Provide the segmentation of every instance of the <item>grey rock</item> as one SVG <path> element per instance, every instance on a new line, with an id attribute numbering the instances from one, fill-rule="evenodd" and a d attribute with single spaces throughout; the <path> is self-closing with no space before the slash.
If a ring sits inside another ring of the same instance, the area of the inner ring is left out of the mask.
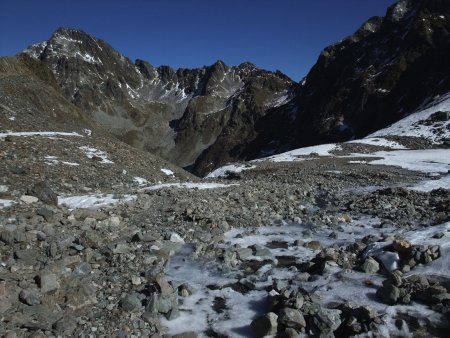
<path id="1" fill-rule="evenodd" d="M 13 305 L 11 301 L 9 300 L 8 296 L 8 292 L 6 284 L 6 281 L 2 280 L 0 280 L 0 314 L 6 313 L 12 306 Z"/>
<path id="2" fill-rule="evenodd" d="M 63 336 L 67 336 L 72 335 L 76 328 L 77 328 L 77 324 L 74 318 L 68 316 L 62 318 L 53 325 L 53 327 L 57 333 Z"/>
<path id="3" fill-rule="evenodd" d="M 113 248 L 112 252 L 115 254 L 125 254 L 131 251 L 130 246 L 124 243 L 119 243 Z"/>
<path id="4" fill-rule="evenodd" d="M 380 268 L 379 264 L 374 258 L 370 257 L 368 257 L 364 262 L 362 266 L 363 271 L 366 273 L 368 273 L 373 274 L 378 272 Z"/>
<path id="5" fill-rule="evenodd" d="M 123 310 L 131 312 L 136 312 L 141 310 L 142 306 L 141 301 L 140 299 L 136 293 L 131 293 L 123 298 L 120 302 L 120 305 Z"/>
<path id="6" fill-rule="evenodd" d="M 269 335 L 274 335 L 277 333 L 278 323 L 277 324 L 278 317 L 275 313 L 270 312 L 253 320 L 250 326 L 255 337 L 263 337 Z"/>
<path id="7" fill-rule="evenodd" d="M 169 314 L 171 310 L 176 309 L 178 305 L 177 302 L 177 295 L 173 294 L 169 296 L 163 296 L 158 294 L 155 292 L 150 294 L 146 308 L 146 311 L 152 313 L 156 313 Z"/>
<path id="8" fill-rule="evenodd" d="M 291 308 L 285 307 L 280 311 L 278 319 L 280 324 L 285 327 L 288 328 L 292 328 L 297 330 L 301 330 L 302 328 L 306 327 L 306 322 L 302 314 L 299 310 Z"/>
<path id="9" fill-rule="evenodd" d="M 37 197 L 29 195 L 22 195 L 20 198 L 20 200 L 27 204 L 37 203 L 40 200 Z"/>
<path id="10" fill-rule="evenodd" d="M 52 222 L 54 219 L 54 213 L 51 209 L 44 207 L 37 209 L 37 214 L 43 217 L 48 222 Z"/>
<path id="11" fill-rule="evenodd" d="M 240 248 L 236 250 L 237 254 L 239 259 L 244 261 L 250 259 L 253 255 L 253 253 L 252 249 L 248 248 Z"/>
<path id="12" fill-rule="evenodd" d="M 340 316 L 341 315 L 341 311 L 337 309 L 330 309 L 322 308 L 318 313 L 312 316 L 311 323 L 311 327 L 314 332 L 321 337 L 330 336 L 334 336 L 333 333 L 342 323 Z"/>
<path id="13" fill-rule="evenodd" d="M 41 302 L 40 297 L 41 299 L 41 294 L 36 290 L 22 290 L 19 295 L 19 300 L 23 303 L 31 306 L 40 304 Z"/>
<path id="14" fill-rule="evenodd" d="M 83 308 L 83 307 L 97 303 L 96 292 L 96 288 L 90 280 L 86 278 L 80 279 L 77 278 L 69 282 L 67 286 L 66 297 L 66 303 L 69 308 L 75 310 Z"/>
<path id="15" fill-rule="evenodd" d="M 44 182 L 39 182 L 37 183 L 32 187 L 27 190 L 27 194 L 36 197 L 44 203 L 57 206 L 58 202 L 58 198 L 56 194 L 51 188 L 48 182 L 42 181 Z"/>
<path id="16" fill-rule="evenodd" d="M 56 290 L 60 287 L 57 276 L 53 273 L 44 273 L 39 276 L 39 285 L 42 293 L 50 293 Z"/>
<path id="17" fill-rule="evenodd" d="M 174 293 L 174 289 L 170 284 L 162 275 L 158 275 L 155 281 L 158 286 L 159 289 L 162 296 L 169 296 L 173 294 Z"/>
<path id="18" fill-rule="evenodd" d="M 400 297 L 400 289 L 393 285 L 389 283 L 387 283 L 378 289 L 376 293 L 378 297 L 382 302 L 386 304 L 393 305 L 397 303 Z"/>

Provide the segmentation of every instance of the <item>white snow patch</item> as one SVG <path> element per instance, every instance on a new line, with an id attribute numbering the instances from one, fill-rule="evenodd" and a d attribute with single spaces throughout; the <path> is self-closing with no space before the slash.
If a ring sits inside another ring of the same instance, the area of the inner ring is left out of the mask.
<path id="1" fill-rule="evenodd" d="M 92 130 L 88 129 L 83 129 L 83 131 L 82 129 L 83 133 L 87 135 L 87 136 L 91 136 L 92 134 Z"/>
<path id="2" fill-rule="evenodd" d="M 385 165 L 398 166 L 405 169 L 422 172 L 431 173 L 440 173 L 438 172 L 447 173 L 450 168 L 450 149 L 429 149 L 425 150 L 408 150 L 386 151 L 377 152 L 370 156 L 381 157 L 382 159 L 368 162 L 369 164 L 376 165 Z"/>
<path id="3" fill-rule="evenodd" d="M 99 63 L 101 64 L 102 62 L 98 59 L 97 59 L 93 56 L 87 53 L 83 54 L 79 53 L 81 52 L 76 52 L 75 55 L 75 57 L 79 56 L 82 60 L 88 63 L 94 64 Z"/>
<path id="4" fill-rule="evenodd" d="M 139 177 L 134 177 L 133 179 L 139 186 L 146 185 L 148 182 L 145 178 Z"/>
<path id="5" fill-rule="evenodd" d="M 116 204 L 129 202 L 135 200 L 137 197 L 134 195 L 125 195 L 122 197 L 117 197 L 112 194 L 90 194 L 92 195 L 70 196 L 58 196 L 58 205 L 64 205 L 70 209 L 83 208 L 93 208 L 110 205 L 116 205 Z"/>
<path id="6" fill-rule="evenodd" d="M 243 171 L 252 169 L 256 167 L 257 166 L 252 165 L 234 164 L 230 165 L 223 166 L 213 171 L 206 176 L 206 178 L 210 178 L 225 177 L 230 173 L 239 173 Z"/>
<path id="7" fill-rule="evenodd" d="M 0 138 L 4 138 L 8 136 L 25 137 L 29 137 L 40 136 L 44 137 L 63 136 L 70 136 L 81 137 L 83 136 L 75 132 L 14 132 L 8 131 L 6 132 L 1 132 L 0 134 Z"/>
<path id="8" fill-rule="evenodd" d="M 210 183 L 198 183 L 187 182 L 183 183 L 168 183 L 149 186 L 142 189 L 140 190 L 145 191 L 157 190 L 167 188 L 179 188 L 196 189 L 203 190 L 207 189 L 226 188 L 237 185 L 239 184 L 232 184 Z"/>
<path id="9" fill-rule="evenodd" d="M 395 135 L 402 136 L 422 137 L 427 139 L 434 143 L 438 143 L 440 139 L 446 138 L 450 138 L 450 131 L 448 128 L 450 121 L 438 121 L 432 124 L 427 125 L 418 121 L 427 120 L 433 113 L 440 111 L 450 111 L 450 93 L 449 93 L 440 97 L 431 103 L 432 105 L 425 109 L 420 109 L 416 112 L 410 115 L 386 128 L 378 131 L 368 136 L 369 138 Z M 439 134 L 432 130 L 440 125 L 442 133 Z"/>
<path id="10" fill-rule="evenodd" d="M 66 165 L 73 166 L 79 166 L 79 164 L 75 162 L 61 161 L 61 163 Z"/>
<path id="11" fill-rule="evenodd" d="M 416 191 L 429 192 L 433 190 L 442 188 L 445 189 L 450 190 L 450 175 L 446 175 L 439 178 L 440 179 L 430 180 L 425 180 L 408 187 L 408 189 L 414 190 Z"/>
<path id="12" fill-rule="evenodd" d="M 175 173 L 171 170 L 162 168 L 163 169 L 160 169 L 162 172 L 168 176 L 173 176 L 174 174 Z"/>
<path id="13" fill-rule="evenodd" d="M 0 199 L 0 209 L 2 208 L 6 208 L 11 206 L 17 203 L 13 200 L 5 199 Z"/>
<path id="14" fill-rule="evenodd" d="M 161 318 L 163 325 L 168 327 L 171 335 L 189 331 L 199 333 L 199 337 L 205 337 L 204 333 L 209 327 L 221 334 L 238 338 L 251 336 L 249 325 L 256 315 L 263 313 L 266 307 L 265 302 L 266 292 L 262 290 L 252 291 L 244 295 L 227 286 L 217 290 L 209 290 L 207 285 L 223 286 L 237 281 L 233 276 L 228 277 L 224 274 L 209 268 L 204 264 L 193 261 L 190 257 L 193 250 L 186 246 L 172 258 L 167 274 L 170 279 L 181 282 L 188 281 L 195 291 L 192 295 L 184 298 L 179 308 L 181 316 L 171 321 Z M 223 299 L 227 308 L 233 311 L 225 310 L 221 313 L 217 313 L 212 306 L 217 299 Z"/>
<path id="15" fill-rule="evenodd" d="M 98 163 L 109 164 L 115 163 L 108 159 L 108 156 L 106 152 L 99 150 L 95 148 L 86 146 L 79 147 L 79 149 L 83 151 L 86 155 L 88 158 L 92 159 L 94 156 L 99 158 L 102 160 Z"/>
<path id="16" fill-rule="evenodd" d="M 280 154 L 265 158 L 252 161 L 253 162 L 267 161 L 276 162 L 289 162 L 298 160 L 297 157 L 302 156 L 314 155 L 315 156 L 332 156 L 331 152 L 340 150 L 342 148 L 336 144 L 323 144 L 321 145 L 313 146 L 301 148 Z"/>
<path id="17" fill-rule="evenodd" d="M 281 106 L 289 102 L 289 98 L 290 98 L 286 91 L 284 91 L 282 95 L 277 97 L 264 105 L 268 108 L 272 108 Z"/>
<path id="18" fill-rule="evenodd" d="M 393 149 L 407 149 L 407 148 L 397 142 L 388 140 L 384 138 L 378 137 L 371 137 L 367 138 L 361 139 L 345 142 L 348 143 L 353 143 L 362 144 L 373 145 L 383 147 L 387 147 Z"/>
<path id="19" fill-rule="evenodd" d="M 46 161 L 45 163 L 49 165 L 55 165 L 60 163 L 63 164 L 71 166 L 79 166 L 79 163 L 65 161 L 61 161 L 57 159 L 59 158 L 55 156 L 46 156 L 44 157 Z"/>

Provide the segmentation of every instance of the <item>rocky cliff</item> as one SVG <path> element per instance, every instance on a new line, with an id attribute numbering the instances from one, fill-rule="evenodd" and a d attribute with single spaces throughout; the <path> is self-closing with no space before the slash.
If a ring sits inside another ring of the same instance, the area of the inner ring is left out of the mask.
<path id="1" fill-rule="evenodd" d="M 439 0 L 401 0 L 388 9 L 385 17 L 373 17 L 363 24 L 354 34 L 339 42 L 324 49 L 314 66 L 298 87 L 295 102 L 299 109 L 299 114 L 296 120 L 296 145 L 306 145 L 361 137 L 397 121 L 416 108 L 429 102 L 437 95 L 449 92 L 450 86 L 450 2 Z"/>

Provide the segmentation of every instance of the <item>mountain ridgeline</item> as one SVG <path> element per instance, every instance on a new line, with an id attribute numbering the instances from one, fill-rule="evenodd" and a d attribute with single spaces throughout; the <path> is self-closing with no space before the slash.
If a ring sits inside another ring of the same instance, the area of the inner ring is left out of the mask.
<path id="1" fill-rule="evenodd" d="M 49 40 L 29 47 L 23 53 L 42 62 L 52 71 L 60 92 L 76 109 L 87 115 L 87 119 L 97 124 L 128 144 L 158 155 L 201 176 L 228 162 L 252 159 L 302 146 L 361 137 L 395 122 L 436 96 L 450 91 L 450 2 L 445 0 L 402 0 L 389 8 L 385 17 L 372 17 L 352 35 L 334 45 L 325 48 L 309 73 L 301 82 L 297 83 L 279 71 L 273 72 L 259 69 L 250 63 L 227 67 L 221 60 L 210 66 L 194 69 L 173 69 L 167 66 L 155 67 L 143 60 L 133 62 L 116 51 L 108 44 L 79 30 L 61 28 L 54 33 Z"/>

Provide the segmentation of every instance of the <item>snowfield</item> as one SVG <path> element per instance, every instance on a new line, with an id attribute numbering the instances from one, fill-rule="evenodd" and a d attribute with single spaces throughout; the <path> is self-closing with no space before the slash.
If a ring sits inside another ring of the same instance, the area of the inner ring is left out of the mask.
<path id="1" fill-rule="evenodd" d="M 429 125 L 420 122 L 430 118 L 433 114 L 441 111 L 446 112 L 450 112 L 450 93 L 437 98 L 429 104 L 427 108 L 418 111 L 412 114 L 384 129 L 378 131 L 368 136 L 369 137 L 379 137 L 396 135 L 401 136 L 423 137 L 434 143 L 438 143 L 438 140 L 450 137 L 450 128 L 448 128 L 450 122 L 449 118 L 436 121 L 433 125 Z M 437 126 L 442 127 L 442 134 L 439 134 L 433 129 Z"/>

